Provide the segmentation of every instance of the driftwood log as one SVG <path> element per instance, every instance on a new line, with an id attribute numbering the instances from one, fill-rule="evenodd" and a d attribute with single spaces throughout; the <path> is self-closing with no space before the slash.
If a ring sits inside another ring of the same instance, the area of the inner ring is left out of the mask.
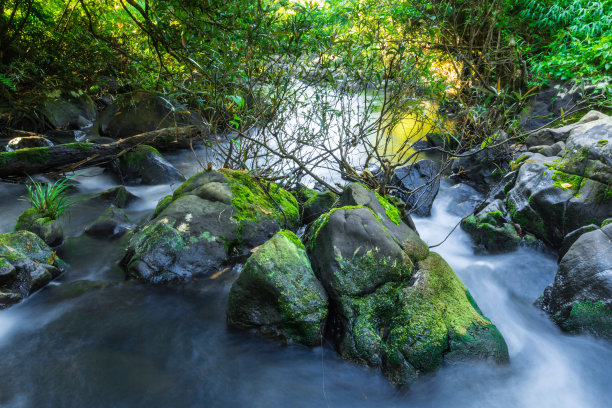
<path id="1" fill-rule="evenodd" d="M 161 129 L 136 135 L 107 144 L 81 143 L 71 143 L 45 147 L 28 148 L 7 152 L 0 152 L 0 178 L 21 177 L 32 174 L 73 170 L 80 168 L 102 164 L 113 160 L 136 146 L 145 144 L 161 149 L 165 149 L 181 147 L 189 147 L 191 141 L 208 137 L 208 133 L 194 126 L 186 126 Z"/>

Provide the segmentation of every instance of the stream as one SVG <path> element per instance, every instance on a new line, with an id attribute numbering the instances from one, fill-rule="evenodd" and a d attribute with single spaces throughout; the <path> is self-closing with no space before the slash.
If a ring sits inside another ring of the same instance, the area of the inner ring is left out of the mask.
<path id="1" fill-rule="evenodd" d="M 465 363 L 444 367 L 438 372 L 423 379 L 406 391 L 394 388 L 375 370 L 356 366 L 341 359 L 329 344 L 311 349 L 297 345 L 286 346 L 227 326 L 225 318 L 226 298 L 239 268 L 181 287 L 156 287 L 126 280 L 119 265 L 128 237 L 112 241 L 97 240 L 82 234 L 83 226 L 94 220 L 104 209 L 76 203 L 64 221 L 67 241 L 59 255 L 72 266 L 67 272 L 28 299 L 0 313 L 0 407 L 309 407 L 556 407 L 608 407 L 612 398 L 612 345 L 591 337 L 564 335 L 533 303 L 556 275 L 556 254 L 524 248 L 506 255 L 475 255 L 469 237 L 458 228 L 436 251 L 445 258 L 472 293 L 485 315 L 495 323 L 509 344 L 510 364 L 501 366 L 485 363 Z M 480 197 L 473 190 L 443 182 L 430 218 L 414 218 L 419 232 L 428 245 L 440 243 L 461 217 L 469 213 Z M 16 199 L 25 193 L 24 186 L 0 183 L 0 233 L 10 232 L 27 203 Z M 141 199 L 125 210 L 134 223 L 151 215 L 157 201 L 179 185 L 127 188 Z M 77 180 L 78 196 L 102 191 L 117 184 L 112 178 L 95 168 L 83 171 Z M 184 150 L 166 156 L 187 177 L 198 171 L 197 165 Z M 85 279 L 91 283 L 74 284 Z"/>

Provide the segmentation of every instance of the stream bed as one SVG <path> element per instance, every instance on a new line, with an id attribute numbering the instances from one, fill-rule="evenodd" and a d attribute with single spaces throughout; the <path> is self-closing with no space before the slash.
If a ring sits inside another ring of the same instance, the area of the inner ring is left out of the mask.
<path id="1" fill-rule="evenodd" d="M 508 343 L 511 364 L 501 366 L 485 363 L 465 363 L 445 367 L 406 390 L 395 389 L 375 370 L 356 366 L 341 359 L 329 344 L 311 349 L 296 345 L 285 346 L 226 325 L 225 310 L 227 295 L 240 267 L 182 287 L 156 287 L 126 280 L 119 265 L 128 238 L 111 241 L 99 240 L 82 235 L 83 226 L 94 220 L 104 209 L 76 204 L 65 221 L 67 242 L 59 255 L 72 266 L 66 273 L 23 302 L 0 313 L 0 407 L 350 407 L 361 406 L 384 407 L 608 407 L 612 398 L 612 345 L 589 336 L 565 336 L 533 303 L 556 275 L 556 254 L 526 248 L 504 255 L 475 255 L 469 237 L 458 228 L 436 251 L 444 257 L 471 292 L 484 314 L 496 324 Z M 480 198 L 475 194 L 443 182 L 430 218 L 414 218 L 419 232 L 428 245 L 439 243 Z M 17 198 L 25 193 L 23 186 L 0 183 L 0 233 L 11 231 L 19 214 L 28 206 Z M 179 186 L 129 187 L 130 191 L 141 198 L 125 210 L 135 223 L 151 215 L 158 200 Z M 95 168 L 78 177 L 78 195 L 89 194 L 115 186 L 114 180 Z M 198 168 L 183 151 L 166 157 L 188 177 Z"/>

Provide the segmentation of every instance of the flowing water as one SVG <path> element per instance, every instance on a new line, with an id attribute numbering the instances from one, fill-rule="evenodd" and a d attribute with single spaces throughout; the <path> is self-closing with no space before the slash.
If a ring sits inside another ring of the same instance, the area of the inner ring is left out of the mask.
<path id="1" fill-rule="evenodd" d="M 437 251 L 443 255 L 469 289 L 485 314 L 496 324 L 508 343 L 511 361 L 502 367 L 486 363 L 467 363 L 445 367 L 406 390 L 394 389 L 377 371 L 343 362 L 329 345 L 312 349 L 296 345 L 286 346 L 227 326 L 225 318 L 226 297 L 239 269 L 183 287 L 162 288 L 126 281 L 117 261 L 121 258 L 127 238 L 109 242 L 86 237 L 80 231 L 103 210 L 77 204 L 65 224 L 69 238 L 60 255 L 72 266 L 61 277 L 20 304 L 0 312 L 0 407 L 9 407 L 369 407 L 608 407 L 612 398 L 612 346 L 587 336 L 569 336 L 561 333 L 532 303 L 553 279 L 556 269 L 556 255 L 524 249 L 505 255 L 490 256 L 474 254 L 469 238 L 458 228 Z M 420 235 L 431 245 L 439 242 L 480 197 L 466 188 L 443 184 L 430 218 L 415 219 Z M 15 199 L 25 191 L 22 186 L 0 183 L 0 232 L 10 232 L 19 213 L 28 205 Z M 127 213 L 136 222 L 150 216 L 157 201 L 177 186 L 133 187 L 129 189 L 143 199 L 129 206 Z M 93 169 L 78 178 L 79 194 L 89 194 L 115 185 L 113 179 Z M 169 157 L 187 176 L 198 169 L 183 151 Z"/>

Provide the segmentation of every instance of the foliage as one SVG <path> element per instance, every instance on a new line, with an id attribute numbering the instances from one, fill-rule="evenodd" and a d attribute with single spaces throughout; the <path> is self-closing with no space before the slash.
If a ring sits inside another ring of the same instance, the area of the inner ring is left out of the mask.
<path id="1" fill-rule="evenodd" d="M 44 216 L 54 220 L 58 218 L 73 202 L 67 196 L 67 189 L 72 185 L 68 183 L 73 176 L 52 183 L 38 182 L 30 178 L 31 185 L 26 185 L 28 196 L 23 199 L 29 202 L 32 208 Z"/>
<path id="2" fill-rule="evenodd" d="M 612 25 L 612 0 L 563 0 L 559 1 L 525 0 L 515 0 L 515 6 L 519 17 L 529 22 L 530 30 L 536 35 L 542 35 L 541 39 L 533 44 L 524 44 L 531 58 L 533 71 L 540 76 L 564 80 L 576 77 L 609 78 L 612 73 L 612 35 L 610 29 Z"/>

